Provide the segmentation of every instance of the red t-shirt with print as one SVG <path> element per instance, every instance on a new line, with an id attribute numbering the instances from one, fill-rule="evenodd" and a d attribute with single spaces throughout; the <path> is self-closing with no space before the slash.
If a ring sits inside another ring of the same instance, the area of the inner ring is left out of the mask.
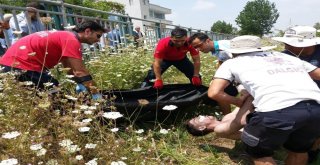
<path id="1" fill-rule="evenodd" d="M 52 68 L 60 62 L 63 58 L 68 57 L 79 59 L 82 59 L 81 44 L 74 33 L 66 31 L 42 31 L 31 34 L 20 39 L 14 44 L 9 48 L 0 60 L 0 64 L 17 68 L 25 70 L 36 71 L 41 72 L 43 67 L 44 70 Z"/>
<path id="2" fill-rule="evenodd" d="M 178 48 L 178 47 L 173 46 L 173 44 L 170 39 L 170 37 L 165 37 L 167 38 L 164 38 L 159 41 L 157 46 L 155 50 L 154 57 L 157 58 L 172 61 L 176 61 L 181 60 L 184 58 L 185 58 L 187 52 L 191 52 L 189 53 L 193 56 L 195 56 L 199 55 L 199 52 L 194 48 L 186 42 L 184 46 Z"/>

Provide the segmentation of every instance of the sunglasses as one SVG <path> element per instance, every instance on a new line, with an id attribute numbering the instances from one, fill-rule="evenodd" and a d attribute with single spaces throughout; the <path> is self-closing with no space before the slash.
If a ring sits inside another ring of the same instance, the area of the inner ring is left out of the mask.
<path id="1" fill-rule="evenodd" d="M 96 34 L 96 37 L 99 38 L 103 35 L 101 34 Z"/>

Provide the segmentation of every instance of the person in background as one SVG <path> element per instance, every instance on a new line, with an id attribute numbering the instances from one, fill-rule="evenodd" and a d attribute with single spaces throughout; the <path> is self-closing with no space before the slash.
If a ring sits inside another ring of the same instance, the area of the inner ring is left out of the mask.
<path id="1" fill-rule="evenodd" d="M 119 27 L 119 25 L 116 25 L 114 29 L 110 30 L 107 34 L 107 37 L 109 42 L 109 46 L 111 46 L 117 48 L 118 48 L 118 44 L 121 43 L 121 35 Z"/>
<path id="2" fill-rule="evenodd" d="M 142 39 L 143 35 L 141 31 L 140 32 L 140 27 L 138 26 L 136 26 L 134 32 L 133 30 L 134 43 L 136 46 L 137 47 L 144 45 L 143 44 L 143 39 L 142 41 L 143 37 Z"/>
<path id="3" fill-rule="evenodd" d="M 320 118 L 320 90 L 312 79 L 320 80 L 320 69 L 306 62 L 279 52 L 266 51 L 275 47 L 263 47 L 260 38 L 255 36 L 240 36 L 230 40 L 230 49 L 225 49 L 232 54 L 234 58 L 228 60 L 221 65 L 216 72 L 208 91 L 208 97 L 219 101 L 223 100 L 239 107 L 243 106 L 244 100 L 231 96 L 224 92 L 224 88 L 231 82 L 235 80 L 244 86 L 245 90 L 254 98 L 253 103 L 255 111 L 247 115 L 247 122 L 241 135 L 241 139 L 245 146 L 245 150 L 253 159 L 255 164 L 277 164 L 272 157 L 275 150 L 282 146 L 288 150 L 288 155 L 284 163 L 289 165 L 306 164 L 308 160 L 307 152 L 311 149 L 316 140 L 320 135 L 320 129 L 318 129 Z"/>
<path id="4" fill-rule="evenodd" d="M 272 38 L 273 40 L 281 42 L 285 44 L 285 50 L 282 52 L 299 58 L 301 58 L 300 59 L 308 62 L 313 65 L 317 67 L 320 67 L 320 38 L 316 36 L 316 29 L 310 26 L 294 26 L 296 27 L 289 28 L 285 33 L 283 37 L 274 37 Z M 316 80 L 313 80 L 317 83 L 318 87 L 320 87 L 320 81 Z"/>
<path id="5" fill-rule="evenodd" d="M 21 33 L 21 37 L 23 37 L 27 35 L 29 35 L 28 20 L 30 21 L 31 33 L 33 33 L 46 30 L 45 27 L 37 15 L 38 15 L 38 9 L 44 9 L 44 7 L 37 2 L 31 2 L 26 5 L 26 11 L 24 11 L 16 15 L 17 20 Z M 16 27 L 15 20 L 12 18 L 10 21 L 10 27 L 12 28 L 13 32 L 18 31 L 18 28 Z M 13 39 L 13 43 L 17 41 L 18 39 L 18 37 L 16 35 Z"/>
<path id="6" fill-rule="evenodd" d="M 278 41 L 285 44 L 285 50 L 282 52 L 291 55 L 300 59 L 308 62 L 313 65 L 317 67 L 320 67 L 320 38 L 316 36 L 316 32 L 318 31 L 314 28 L 310 26 L 296 26 L 290 28 L 286 30 L 283 37 L 276 37 L 272 38 L 273 40 Z M 319 155 L 320 151 L 320 146 L 316 147 L 312 150 L 308 152 L 309 156 L 309 163 L 316 160 L 316 157 Z M 320 81 L 318 80 L 314 80 L 316 84 L 320 87 Z M 317 140 L 320 141 L 320 139 Z"/>
<path id="7" fill-rule="evenodd" d="M 3 19 L 4 20 L 0 21 L 0 57 L 4 54 L 7 48 L 8 44 L 6 42 L 4 32 L 5 34 L 5 30 L 7 31 L 8 37 L 10 44 L 11 44 L 12 35 L 13 35 L 12 31 L 10 27 L 9 22 L 12 16 L 12 14 L 4 14 Z"/>
<path id="8" fill-rule="evenodd" d="M 145 87 L 153 85 L 154 89 L 161 89 L 163 86 L 162 74 L 170 67 L 173 65 L 185 75 L 190 81 L 193 85 L 198 86 L 202 85 L 200 74 L 199 75 L 200 67 L 200 59 L 199 52 L 190 45 L 187 41 L 187 31 L 184 29 L 178 27 L 173 29 L 170 37 L 162 38 L 158 43 L 154 53 L 154 61 L 152 66 L 142 84 L 141 87 Z M 187 57 L 187 52 L 190 52 L 193 62 L 193 64 Z"/>
<path id="9" fill-rule="evenodd" d="M 16 76 L 19 81 L 32 81 L 35 86 L 39 88 L 45 88 L 45 83 L 52 83 L 57 86 L 59 84 L 57 80 L 52 77 L 49 73 L 49 69 L 53 68 L 56 65 L 61 62 L 65 68 L 70 68 L 69 74 L 74 76 L 74 80 L 78 83 L 82 90 L 88 89 L 91 93 L 94 99 L 98 99 L 102 97 L 99 93 L 99 90 L 95 87 L 95 83 L 82 61 L 81 43 L 92 44 L 98 42 L 104 31 L 104 27 L 93 21 L 88 20 L 76 25 L 72 32 L 68 31 L 43 31 L 34 33 L 24 37 L 19 40 L 13 45 L 11 46 L 0 60 L 0 65 L 5 68 L 1 72 L 18 71 L 20 74 Z"/>
<path id="10" fill-rule="evenodd" d="M 211 54 L 217 58 L 218 62 L 216 66 L 217 69 L 224 61 L 225 61 L 232 58 L 232 54 L 225 51 L 221 51 L 221 49 L 225 49 L 230 47 L 230 40 L 213 41 L 204 33 L 199 32 L 194 34 L 190 37 L 188 42 L 196 49 L 204 53 L 208 53 L 211 52 Z M 218 102 L 221 111 L 223 115 L 225 115 L 231 112 L 231 105 L 227 103 L 222 102 Z M 235 83 L 230 83 L 230 85 L 226 88 L 226 92 L 230 95 L 235 96 L 238 94 L 237 89 Z"/>

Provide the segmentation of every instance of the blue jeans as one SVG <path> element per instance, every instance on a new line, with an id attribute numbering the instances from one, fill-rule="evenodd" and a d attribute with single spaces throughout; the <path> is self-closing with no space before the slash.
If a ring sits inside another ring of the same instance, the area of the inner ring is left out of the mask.
<path id="1" fill-rule="evenodd" d="M 163 60 L 160 67 L 161 67 L 161 75 L 170 67 L 173 65 L 174 66 L 180 71 L 185 74 L 185 75 L 190 81 L 191 83 L 191 80 L 194 74 L 194 66 L 192 62 L 186 57 L 184 59 L 177 61 L 175 61 Z M 153 68 L 153 66 L 151 66 L 151 68 L 148 72 L 148 73 L 141 86 L 141 87 L 152 86 L 153 84 L 153 83 L 149 81 L 152 80 L 156 78 L 155 75 Z"/>
<path id="2" fill-rule="evenodd" d="M 5 67 L 4 68 L 3 70 L 0 70 L 0 72 L 7 72 L 14 71 L 19 73 L 16 77 L 17 80 L 22 82 L 27 81 L 32 81 L 35 86 L 36 84 L 37 88 L 44 89 L 44 83 L 48 83 L 49 82 L 53 83 L 53 85 L 58 86 L 59 84 L 59 82 L 50 75 L 49 76 L 48 72 L 44 72 L 30 71 L 26 70 L 26 71 L 16 68 L 8 67 L 10 66 L 0 65 L 1 67 Z M 38 84 L 39 82 L 39 86 Z"/>

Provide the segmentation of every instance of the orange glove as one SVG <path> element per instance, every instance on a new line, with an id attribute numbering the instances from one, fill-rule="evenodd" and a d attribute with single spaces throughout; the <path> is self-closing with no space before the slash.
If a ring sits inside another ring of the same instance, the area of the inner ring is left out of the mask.
<path id="1" fill-rule="evenodd" d="M 163 81 L 161 79 L 157 79 L 154 83 L 153 88 L 158 89 L 162 89 L 163 87 Z"/>
<path id="2" fill-rule="evenodd" d="M 200 86 L 202 84 L 201 79 L 197 76 L 193 76 L 192 80 L 192 84 L 195 86 Z"/>

